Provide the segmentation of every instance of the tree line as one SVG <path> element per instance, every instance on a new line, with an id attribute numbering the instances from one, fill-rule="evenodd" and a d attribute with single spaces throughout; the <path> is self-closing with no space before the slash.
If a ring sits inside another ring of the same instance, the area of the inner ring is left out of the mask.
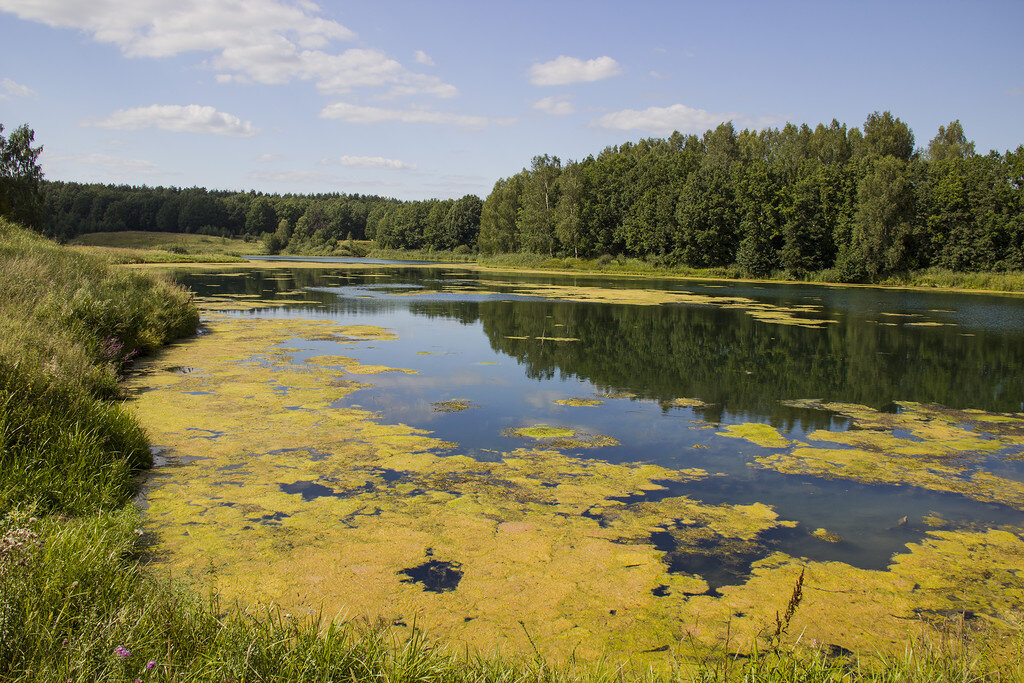
<path id="1" fill-rule="evenodd" d="M 916 149 L 912 129 L 888 112 L 869 114 L 862 130 L 838 123 L 738 131 L 727 122 L 701 136 L 676 134 L 608 148 L 581 161 L 565 163 L 550 155 L 534 156 L 531 167 L 496 183 L 483 208 L 478 248 L 484 253 L 526 251 L 553 255 L 590 257 L 621 254 L 671 265 L 707 267 L 737 264 L 747 273 L 758 277 L 779 269 L 797 275 L 834 268 L 841 279 L 858 280 L 930 266 L 961 270 L 1003 270 L 1024 268 L 1024 216 L 1021 189 L 1024 184 L 1024 145 L 1014 152 L 977 154 L 958 120 L 940 128 L 925 150 Z"/>
<path id="2" fill-rule="evenodd" d="M 837 280 L 856 281 L 932 266 L 958 271 L 1024 270 L 1024 145 L 1004 153 L 977 154 L 958 120 L 942 127 L 925 148 L 917 148 L 910 126 L 888 112 L 874 112 L 859 129 L 838 123 L 738 131 L 728 122 L 699 136 L 678 134 L 609 147 L 580 161 L 564 162 L 554 155 L 535 155 L 529 168 L 497 181 L 485 201 L 471 194 L 456 200 L 400 201 L 375 195 L 343 194 L 290 195 L 42 181 L 31 152 L 31 130 L 22 125 L 6 142 L 0 198 L 0 210 L 61 240 L 96 231 L 145 230 L 200 233 L 261 239 L 272 253 L 330 253 L 343 240 L 372 239 L 381 248 L 461 251 L 487 254 L 528 252 L 558 257 L 633 257 L 666 266 L 715 267 L 734 264 L 753 277 L 781 270 L 797 277 L 830 269 Z"/>

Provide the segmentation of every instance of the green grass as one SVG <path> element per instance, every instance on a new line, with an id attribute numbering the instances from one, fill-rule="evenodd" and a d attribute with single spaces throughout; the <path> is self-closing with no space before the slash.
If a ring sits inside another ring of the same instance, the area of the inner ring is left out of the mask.
<path id="1" fill-rule="evenodd" d="M 402 260 L 418 260 L 453 263 L 477 262 L 477 255 L 470 253 L 465 253 L 449 250 L 422 250 L 388 249 L 373 247 L 373 243 L 369 242 L 370 247 L 366 255 L 372 258 Z"/>
<path id="2" fill-rule="evenodd" d="M 477 654 L 431 642 L 416 628 L 411 638 L 397 638 L 385 624 L 292 617 L 274 609 L 252 610 L 225 604 L 156 572 L 146 553 L 149 542 L 132 499 L 135 474 L 150 463 L 146 435 L 121 400 L 118 376 L 133 352 L 147 353 L 195 328 L 197 315 L 188 293 L 154 276 L 121 269 L 102 259 L 59 247 L 0 218 L 0 681 L 386 681 L 461 682 L 673 680 L 726 681 L 941 681 L 1024 680 L 1018 655 L 1024 642 L 1018 633 L 1005 642 L 962 632 L 910 647 L 899 657 L 836 657 L 814 646 L 775 646 L 759 652 L 736 656 L 727 645 L 710 651 L 682 642 L 676 666 L 658 673 L 619 667 L 616 662 L 570 662 L 554 666 L 540 658 L 506 658 Z"/>
<path id="3" fill-rule="evenodd" d="M 199 317 L 187 292 L 161 279 L 112 266 L 104 260 L 75 253 L 0 219 L 0 511 L 23 505 L 45 512 L 84 514 L 123 505 L 132 493 L 131 470 L 149 464 L 148 440 L 132 415 L 113 400 L 121 397 L 119 375 L 134 355 L 151 352 L 170 340 L 194 331 Z"/>
<path id="4" fill-rule="evenodd" d="M 240 238 L 229 238 L 187 233 L 156 232 L 144 231 L 125 231 L 121 232 L 99 232 L 80 235 L 72 240 L 69 244 L 77 246 L 98 246 L 128 249 L 153 249 L 170 250 L 184 254 L 191 253 L 240 255 L 258 253 L 261 248 L 259 241 L 247 242 Z"/>
<path id="5" fill-rule="evenodd" d="M 228 238 L 194 234 L 135 231 L 103 232 L 80 235 L 69 243 L 81 252 L 100 256 L 115 264 L 207 262 L 218 263 L 245 261 L 242 255 L 260 253 L 264 250 L 261 242 L 247 242 L 238 238 Z"/>

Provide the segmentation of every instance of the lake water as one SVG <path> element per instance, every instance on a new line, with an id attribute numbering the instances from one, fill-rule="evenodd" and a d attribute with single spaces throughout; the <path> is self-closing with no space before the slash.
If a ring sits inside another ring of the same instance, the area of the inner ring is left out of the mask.
<path id="1" fill-rule="evenodd" d="M 321 268 L 283 268 L 213 273 L 178 271 L 174 277 L 201 296 L 246 301 L 288 299 L 287 305 L 234 312 L 235 316 L 320 319 L 385 327 L 399 336 L 395 341 L 344 349 L 363 364 L 412 369 L 419 374 L 389 373 L 375 376 L 344 403 L 374 410 L 382 423 L 400 423 L 433 431 L 438 438 L 458 444 L 457 453 L 485 462 L 499 460 L 512 449 L 534 443 L 529 437 L 510 435 L 509 429 L 540 424 L 614 438 L 616 444 L 598 448 L 564 448 L 573 456 L 615 463 L 653 463 L 672 470 L 700 468 L 713 476 L 645 494 L 651 503 L 667 496 L 687 496 L 711 505 L 765 503 L 798 526 L 764 537 L 761 551 L 738 561 L 679 551 L 669 533 L 651 535 L 672 570 L 702 575 L 713 590 L 743 581 L 750 563 L 769 549 L 820 561 L 837 560 L 865 569 L 884 569 L 892 555 L 926 534 L 928 517 L 941 517 L 951 529 L 1024 525 L 1019 506 L 930 486 L 756 466 L 779 448 L 721 435 L 729 425 L 767 423 L 786 439 L 803 442 L 820 429 L 839 433 L 855 425 L 850 414 L 793 401 L 819 400 L 824 404 L 857 404 L 890 416 L 902 413 L 907 402 L 999 413 L 1024 413 L 1024 297 L 839 287 L 536 275 L 478 274 L 449 267 L 413 268 L 397 264 L 352 269 L 338 263 Z M 1024 481 L 1023 446 L 1011 440 L 999 448 L 957 453 L 957 479 L 982 471 L 1014 484 Z M 294 339 L 292 362 L 337 352 L 332 341 Z M 636 294 L 650 289 L 703 298 L 640 306 Z M 818 323 L 811 327 L 757 319 L 748 310 L 759 307 Z M 593 288 L 604 292 L 602 301 L 553 300 L 551 287 L 575 292 Z M 556 404 L 570 397 L 604 402 L 585 408 Z M 827 544 L 809 532 L 822 527 L 844 540 Z M 461 400 L 471 408 L 444 412 L 437 402 Z M 680 398 L 695 399 L 690 407 L 671 403 Z"/>

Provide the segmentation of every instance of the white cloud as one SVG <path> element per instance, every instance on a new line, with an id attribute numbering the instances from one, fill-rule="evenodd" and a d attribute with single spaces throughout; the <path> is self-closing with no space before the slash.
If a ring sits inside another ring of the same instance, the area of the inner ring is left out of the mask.
<path id="1" fill-rule="evenodd" d="M 415 61 L 420 64 L 428 66 L 435 66 L 434 60 L 422 50 L 416 50 L 414 54 Z"/>
<path id="2" fill-rule="evenodd" d="M 368 168 L 375 168 L 393 170 L 415 170 L 418 165 L 395 159 L 391 159 L 379 156 L 357 156 L 345 155 L 338 158 L 330 158 L 324 159 L 320 162 L 325 165 L 338 165 L 347 167 Z"/>
<path id="3" fill-rule="evenodd" d="M 552 96 L 543 98 L 530 105 L 535 109 L 554 115 L 566 115 L 574 113 L 576 110 L 572 103 L 568 101 L 568 96 L 563 95 L 559 96 Z"/>
<path id="4" fill-rule="evenodd" d="M 405 123 L 422 123 L 454 125 L 465 128 L 480 129 L 492 124 L 507 125 L 515 120 L 509 118 L 493 119 L 483 116 L 458 114 L 421 109 L 390 109 L 339 102 L 327 106 L 320 113 L 321 118 L 334 119 L 353 124 L 368 124 L 398 122 Z"/>
<path id="5" fill-rule="evenodd" d="M 335 42 L 351 40 L 356 35 L 340 23 L 321 17 L 315 3 L 303 2 L 295 5 L 277 0 L 45 0 L 0 0 L 0 8 L 26 20 L 41 22 L 53 27 L 77 29 L 91 35 L 95 41 L 117 45 L 127 57 L 165 58 L 192 51 L 211 54 L 204 65 L 217 71 L 216 82 L 283 84 L 296 80 L 312 80 L 325 93 L 346 93 L 357 87 L 388 88 L 394 94 L 424 94 L 452 98 L 458 90 L 434 76 L 413 73 L 377 49 L 349 49 L 339 53 L 326 50 Z"/>
<path id="6" fill-rule="evenodd" d="M 118 157 L 98 153 L 61 155 L 47 154 L 44 149 L 43 158 L 44 164 L 59 164 L 69 162 L 82 165 L 100 168 L 121 173 L 129 173 L 135 175 L 152 175 L 158 172 L 156 164 L 147 160 Z"/>
<path id="7" fill-rule="evenodd" d="M 233 115 L 215 110 L 212 106 L 190 105 L 156 105 L 116 111 L 107 119 L 86 125 L 119 130 L 139 130 L 153 128 L 168 131 L 223 135 L 237 137 L 252 137 L 260 131 L 249 122 L 244 121 Z"/>
<path id="8" fill-rule="evenodd" d="M 584 61 L 580 59 L 563 55 L 551 61 L 532 65 L 529 70 L 529 76 L 532 83 L 540 86 L 563 85 L 581 82 L 590 82 L 604 79 L 615 76 L 621 73 L 621 69 L 617 61 L 608 56 L 604 56 Z"/>
<path id="9" fill-rule="evenodd" d="M 0 100 L 12 99 L 18 97 L 34 97 L 37 93 L 30 88 L 16 82 L 9 78 L 5 77 L 0 82 Z"/>
<path id="10" fill-rule="evenodd" d="M 733 121 L 741 125 L 757 128 L 776 122 L 775 118 L 766 118 L 754 119 L 738 113 L 716 113 L 701 109 L 692 108 L 682 104 L 675 104 L 667 107 L 653 107 L 643 110 L 627 109 L 607 114 L 591 122 L 594 126 L 625 131 L 630 130 L 644 131 L 660 135 L 667 135 L 676 130 L 686 133 L 698 133 L 713 128 L 726 121 Z"/>
<path id="11" fill-rule="evenodd" d="M 258 163 L 267 163 L 278 160 L 283 159 L 283 155 L 274 153 L 264 153 L 255 157 L 254 161 Z"/>

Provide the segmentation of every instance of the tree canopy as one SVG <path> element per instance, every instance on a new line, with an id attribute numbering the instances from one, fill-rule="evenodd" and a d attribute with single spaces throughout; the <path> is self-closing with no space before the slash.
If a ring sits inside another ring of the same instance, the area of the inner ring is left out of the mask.
<path id="1" fill-rule="evenodd" d="M 42 171 L 37 159 L 42 150 L 42 146 L 33 147 L 34 131 L 25 124 L 21 125 L 8 136 L 4 136 L 2 123 L 0 125 L 0 214 L 29 227 L 41 228 L 43 216 L 42 212 L 43 198 L 40 190 L 43 177 Z"/>

